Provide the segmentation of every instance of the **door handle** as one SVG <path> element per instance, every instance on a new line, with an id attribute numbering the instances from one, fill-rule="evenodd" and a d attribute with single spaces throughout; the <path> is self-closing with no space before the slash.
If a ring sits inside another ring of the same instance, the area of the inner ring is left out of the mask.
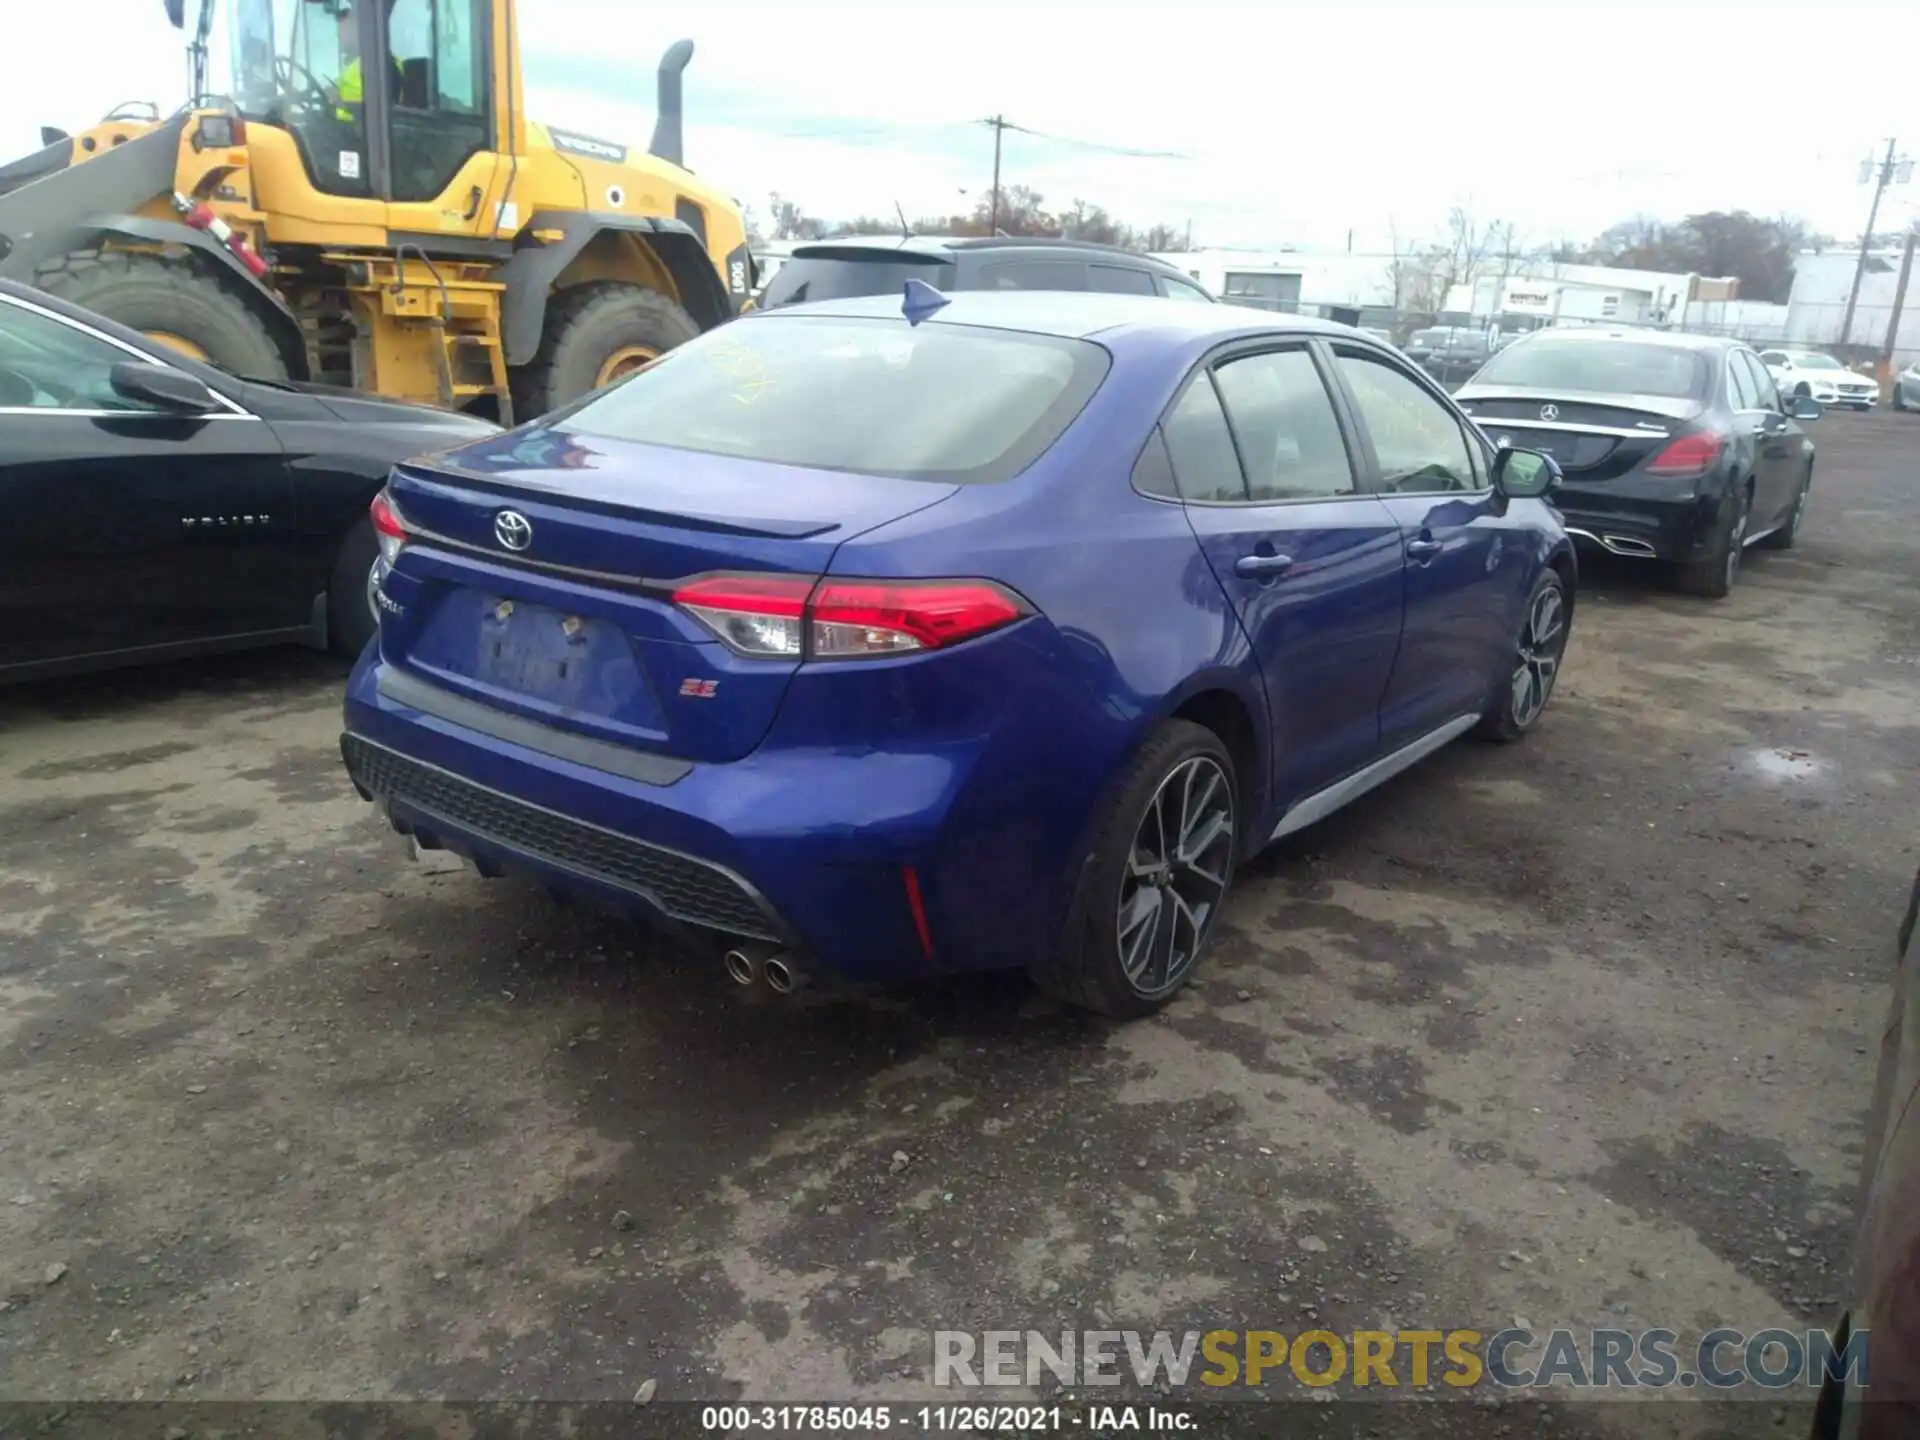
<path id="1" fill-rule="evenodd" d="M 1269 579 L 1277 577 L 1293 566 L 1292 557 L 1280 554 L 1254 554 L 1240 557 L 1235 563 L 1235 573 L 1243 578 L 1258 579 Z"/>
<path id="2" fill-rule="evenodd" d="M 461 219 L 469 222 L 475 219 L 479 213 L 484 196 L 481 187 L 475 186 L 470 189 L 468 206 Z"/>
<path id="3" fill-rule="evenodd" d="M 1443 543 L 1427 538 L 1418 538 L 1406 543 L 1406 553 L 1411 558 L 1423 562 L 1428 561 L 1442 552 L 1444 548 Z"/>

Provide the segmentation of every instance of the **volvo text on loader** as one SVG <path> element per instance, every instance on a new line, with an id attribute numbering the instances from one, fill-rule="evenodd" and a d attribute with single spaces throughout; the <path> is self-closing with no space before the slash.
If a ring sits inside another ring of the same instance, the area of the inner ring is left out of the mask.
<path id="1" fill-rule="evenodd" d="M 217 94 L 208 89 L 216 0 L 199 0 L 189 49 L 192 100 L 172 117 L 120 112 L 77 136 L 46 128 L 43 149 L 0 169 L 0 272 L 100 312 L 240 375 L 333 384 L 485 414 L 511 425 L 608 383 L 739 311 L 755 280 L 739 206 L 682 167 L 681 78 L 692 43 L 675 44 L 658 70 L 659 114 L 648 154 L 527 120 L 514 0 L 228 0 L 220 18 L 230 71 Z M 164 0 L 171 23 L 184 30 L 189 0 Z"/>

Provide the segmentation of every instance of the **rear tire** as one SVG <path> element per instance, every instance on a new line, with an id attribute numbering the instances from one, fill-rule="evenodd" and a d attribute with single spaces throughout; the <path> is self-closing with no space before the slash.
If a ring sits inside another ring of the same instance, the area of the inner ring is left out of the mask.
<path id="1" fill-rule="evenodd" d="M 660 355 L 700 334 L 700 327 L 685 310 L 661 294 L 628 282 L 594 282 L 565 289 L 550 300 L 541 345 L 533 360 L 514 375 L 515 418 L 524 423 L 594 390 L 602 381 L 602 371 L 609 359 L 625 352 L 648 351 Z"/>
<path id="2" fill-rule="evenodd" d="M 271 332 L 235 288 L 204 271 L 191 256 L 92 249 L 71 252 L 45 264 L 36 273 L 34 283 L 50 295 L 83 306 L 145 335 L 173 334 L 201 351 L 209 362 L 234 375 L 272 380 L 288 378 L 287 363 Z"/>
<path id="3" fill-rule="evenodd" d="M 1116 1018 L 1138 1018 L 1161 1008 L 1189 981 L 1202 962 L 1211 928 L 1229 893 L 1238 846 L 1240 794 L 1231 755 L 1213 730 L 1176 718 L 1165 723 L 1151 738 L 1126 773 L 1097 824 L 1080 907 L 1083 912 L 1059 954 L 1033 969 L 1036 984 L 1068 1002 Z"/>
<path id="4" fill-rule="evenodd" d="M 1795 496 L 1794 505 L 1785 523 L 1758 543 L 1767 548 L 1777 550 L 1791 550 L 1795 546 L 1809 501 L 1811 482 L 1811 465 L 1809 465 Z"/>
<path id="5" fill-rule="evenodd" d="M 1675 585 L 1684 593 L 1711 599 L 1724 599 L 1734 586 L 1743 557 L 1745 538 L 1751 506 L 1751 492 L 1743 486 L 1735 511 L 1710 555 L 1697 561 L 1682 562 L 1675 571 Z"/>
<path id="6" fill-rule="evenodd" d="M 377 630 L 379 623 L 372 607 L 371 574 L 379 553 L 377 539 L 369 518 L 362 518 L 347 532 L 337 551 L 329 582 L 327 601 L 329 649 L 346 659 L 356 659 Z"/>
<path id="7" fill-rule="evenodd" d="M 1547 705 L 1563 661 L 1571 625 L 1571 604 L 1567 584 L 1557 571 L 1550 568 L 1542 572 L 1529 597 L 1517 645 L 1515 667 L 1476 728 L 1476 736 L 1499 743 L 1514 743 L 1534 727 Z"/>

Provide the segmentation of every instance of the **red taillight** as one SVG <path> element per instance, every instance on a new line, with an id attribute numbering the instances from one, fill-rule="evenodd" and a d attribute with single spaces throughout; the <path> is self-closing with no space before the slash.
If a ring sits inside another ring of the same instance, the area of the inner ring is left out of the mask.
<path id="1" fill-rule="evenodd" d="M 979 580 L 888 580 L 828 579 L 815 582 L 804 576 L 709 576 L 681 586 L 671 597 L 738 653 L 748 656 L 829 659 L 872 657 L 947 647 L 1009 624 L 1030 612 L 1019 599 L 995 583 Z"/>
<path id="2" fill-rule="evenodd" d="M 393 564 L 409 533 L 386 491 L 382 490 L 371 503 L 369 513 L 383 559 L 389 567 Z"/>
<path id="3" fill-rule="evenodd" d="M 1645 474 L 1672 478 L 1687 478 L 1705 474 L 1719 462 L 1726 447 L 1727 437 L 1716 432 L 1702 431 L 1682 435 L 1674 439 L 1645 465 Z"/>
<path id="4" fill-rule="evenodd" d="M 821 658 L 889 653 L 949 646 L 1010 623 L 1025 614 L 1024 607 L 1000 587 L 984 581 L 867 581 L 823 579 L 811 603 L 813 654 Z"/>

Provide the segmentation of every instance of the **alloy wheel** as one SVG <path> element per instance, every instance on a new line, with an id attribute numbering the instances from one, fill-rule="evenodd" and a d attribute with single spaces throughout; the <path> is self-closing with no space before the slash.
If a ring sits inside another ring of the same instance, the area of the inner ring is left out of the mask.
<path id="1" fill-rule="evenodd" d="M 1556 679 L 1566 638 L 1566 611 L 1564 595 L 1559 586 L 1548 586 L 1537 593 L 1529 610 L 1519 649 L 1517 666 L 1512 679 L 1513 724 L 1520 730 L 1529 727 L 1544 709 Z"/>
<path id="2" fill-rule="evenodd" d="M 369 568 L 365 590 L 365 602 L 370 616 L 377 631 L 379 625 L 380 611 L 377 599 L 377 593 L 382 574 L 383 561 L 377 557 Z"/>
<path id="3" fill-rule="evenodd" d="M 1116 928 L 1121 968 L 1128 984 L 1143 998 L 1155 998 L 1176 988 L 1192 970 L 1227 890 L 1235 835 L 1233 790 L 1222 765 L 1204 754 L 1183 761 L 1161 781 L 1138 824 L 1120 890 Z"/>

